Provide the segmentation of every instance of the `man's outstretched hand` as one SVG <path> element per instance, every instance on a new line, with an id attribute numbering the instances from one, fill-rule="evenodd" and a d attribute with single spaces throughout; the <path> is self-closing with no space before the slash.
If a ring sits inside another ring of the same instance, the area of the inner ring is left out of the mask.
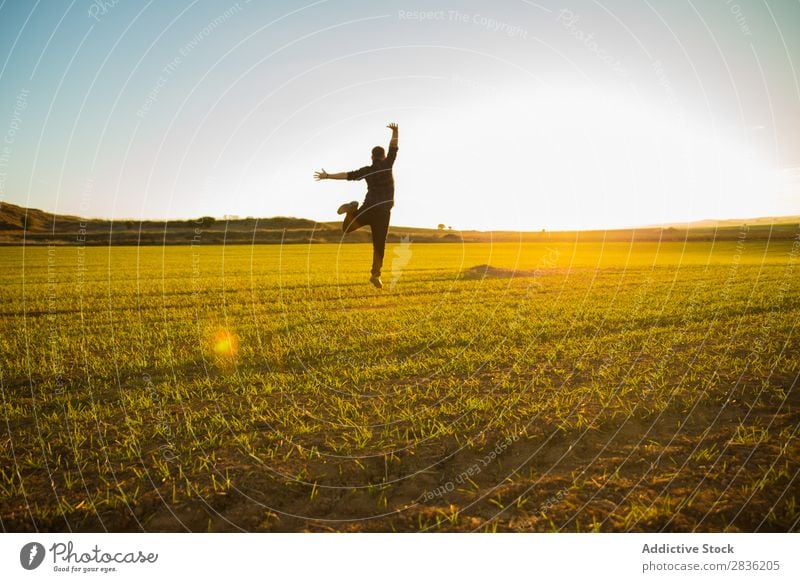
<path id="1" fill-rule="evenodd" d="M 392 134 L 389 145 L 390 149 L 396 149 L 398 146 L 398 135 L 399 135 L 397 123 L 389 123 L 386 127 L 392 130 Z"/>
<path id="2" fill-rule="evenodd" d="M 329 176 L 327 172 L 323 169 L 320 171 L 318 171 L 314 173 L 314 179 L 317 181 L 328 179 Z"/>

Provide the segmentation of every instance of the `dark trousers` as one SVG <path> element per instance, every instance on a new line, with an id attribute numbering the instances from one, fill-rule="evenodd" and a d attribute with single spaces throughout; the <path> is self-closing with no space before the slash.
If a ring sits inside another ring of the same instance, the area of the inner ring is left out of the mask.
<path id="1" fill-rule="evenodd" d="M 343 233 L 348 233 L 367 225 L 371 228 L 373 248 L 373 262 L 371 272 L 372 276 L 380 276 L 384 257 L 386 241 L 390 219 L 391 209 L 388 204 L 380 204 L 375 206 L 361 207 L 354 212 L 346 214 L 342 227 Z"/>

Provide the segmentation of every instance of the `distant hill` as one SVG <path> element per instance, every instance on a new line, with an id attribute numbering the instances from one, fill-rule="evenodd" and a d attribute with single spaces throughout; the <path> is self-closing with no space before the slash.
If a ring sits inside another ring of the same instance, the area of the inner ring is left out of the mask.
<path id="1" fill-rule="evenodd" d="M 669 223 L 649 225 L 644 228 L 666 228 L 670 227 L 677 228 L 696 228 L 719 227 L 726 227 L 747 225 L 749 227 L 759 225 L 790 224 L 800 224 L 800 214 L 793 216 L 765 217 L 738 218 L 720 219 L 706 219 L 684 223 Z"/>
<path id="2" fill-rule="evenodd" d="M 38 209 L 31 209 L 18 206 L 8 203 L 2 203 L 0 206 L 0 231 L 14 231 L 26 229 L 32 232 L 41 232 L 48 228 L 48 225 L 52 223 L 54 215 L 46 213 Z M 58 215 L 58 223 L 78 223 L 82 220 L 78 216 L 62 215 Z"/>
<path id="3" fill-rule="evenodd" d="M 0 203 L 0 245 L 41 245 L 45 244 L 68 245 L 171 245 L 194 244 L 280 244 L 340 242 L 342 238 L 340 222 L 320 223 L 309 219 L 290 217 L 249 218 L 232 220 L 216 219 L 212 217 L 199 217 L 195 219 L 170 221 L 89 219 L 76 216 L 49 213 L 39 209 L 27 208 L 8 203 Z M 367 242 L 371 240 L 369 230 L 364 229 L 347 235 L 345 242 Z M 428 229 L 432 241 L 442 236 L 436 230 Z M 400 239 L 401 235 L 391 232 L 389 240 Z M 415 233 L 423 237 L 426 229 L 414 229 Z"/>
<path id="4" fill-rule="evenodd" d="M 0 245 L 151 245 L 349 243 L 371 241 L 369 229 L 362 229 L 343 237 L 340 222 L 316 222 L 308 219 L 289 217 L 252 218 L 229 220 L 201 217 L 189 220 L 155 221 L 92 219 L 50 213 L 37 209 L 21 207 L 10 203 L 0 203 Z M 795 238 L 800 232 L 800 216 L 701 221 L 688 225 L 661 225 L 639 228 L 607 230 L 518 232 L 512 231 L 466 231 L 429 229 L 413 227 L 390 227 L 388 242 L 398 242 L 407 236 L 415 242 L 508 242 L 643 241 L 737 240 L 744 235 L 747 240 L 775 240 Z"/>

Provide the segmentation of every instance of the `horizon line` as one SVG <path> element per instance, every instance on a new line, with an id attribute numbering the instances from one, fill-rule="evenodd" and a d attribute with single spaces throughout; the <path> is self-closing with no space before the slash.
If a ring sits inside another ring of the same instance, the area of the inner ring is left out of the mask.
<path id="1" fill-rule="evenodd" d="M 440 231 L 467 232 L 508 232 L 513 233 L 564 232 L 608 231 L 682 227 L 685 228 L 709 222 L 725 223 L 740 223 L 745 226 L 749 222 L 754 222 L 762 226 L 772 224 L 800 223 L 800 214 L 791 215 L 714 218 L 710 217 L 684 221 L 606 227 L 598 226 L 579 228 L 538 227 L 525 230 L 521 229 L 495 228 L 486 229 L 476 228 L 449 228 L 441 229 L 430 226 L 408 225 L 393 225 L 392 228 Z M 25 211 L 26 217 L 29 211 L 36 211 L 56 217 L 61 216 L 82 219 L 91 221 L 125 222 L 129 221 L 144 222 L 187 222 L 196 221 L 209 217 L 217 221 L 231 222 L 253 220 L 257 221 L 283 218 L 294 220 L 303 220 L 319 224 L 338 224 L 341 220 L 322 221 L 303 217 L 283 215 L 263 216 L 243 216 L 234 214 L 219 216 L 206 215 L 178 218 L 94 217 L 52 212 L 42 209 L 23 206 L 0 199 L 0 210 L 6 204 Z"/>

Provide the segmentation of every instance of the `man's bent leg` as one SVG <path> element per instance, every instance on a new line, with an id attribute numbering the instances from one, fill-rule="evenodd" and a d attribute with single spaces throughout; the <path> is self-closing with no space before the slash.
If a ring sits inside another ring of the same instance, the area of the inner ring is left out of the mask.
<path id="1" fill-rule="evenodd" d="M 362 227 L 366 224 L 358 220 L 359 216 L 359 211 L 353 212 L 347 212 L 343 221 L 342 225 L 342 229 L 343 233 L 347 233 L 352 232 Z"/>

